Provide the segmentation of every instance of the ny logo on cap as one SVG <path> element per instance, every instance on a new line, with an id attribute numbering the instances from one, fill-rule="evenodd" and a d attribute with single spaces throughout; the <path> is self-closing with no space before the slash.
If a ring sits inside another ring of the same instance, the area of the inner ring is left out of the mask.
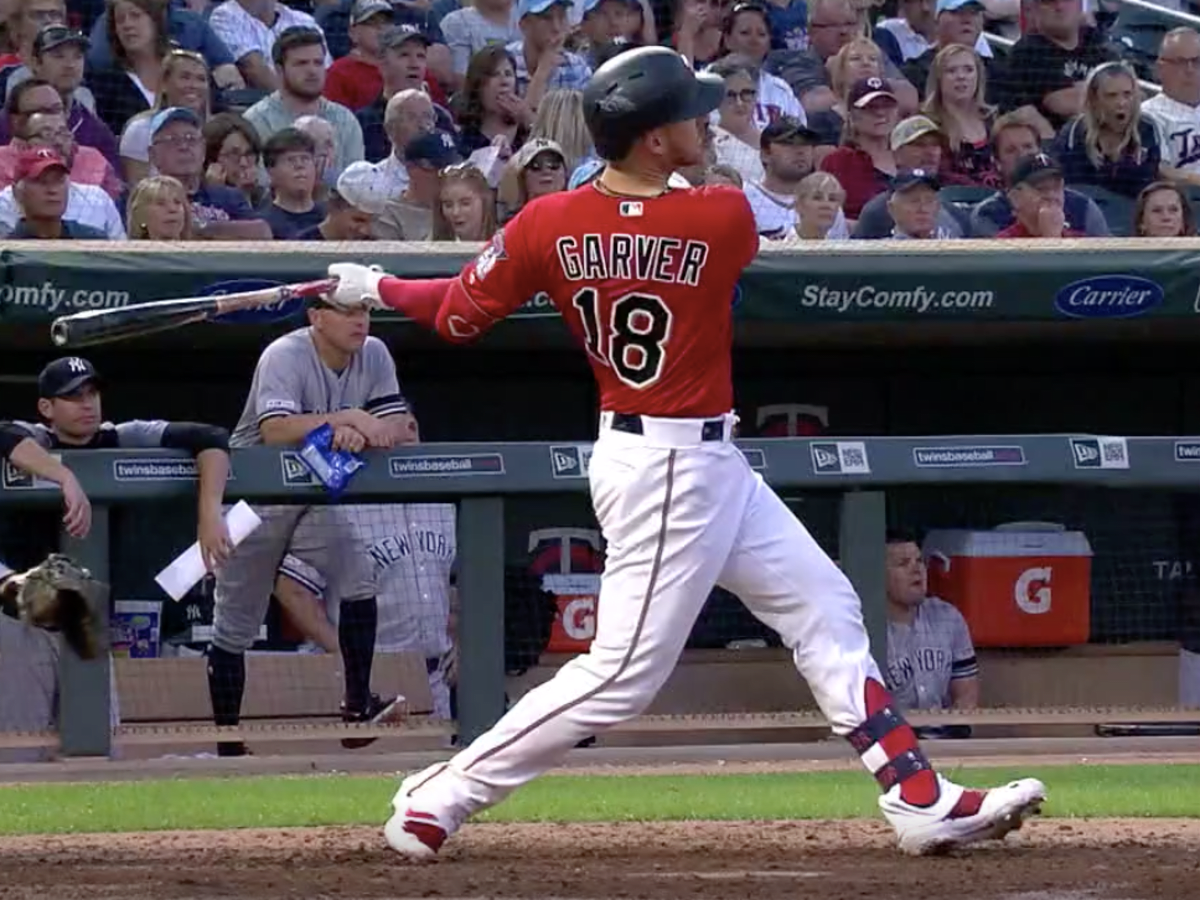
<path id="1" fill-rule="evenodd" d="M 912 170 L 911 174 L 913 177 L 922 178 L 927 177 L 926 170 L 919 168 Z"/>
<path id="2" fill-rule="evenodd" d="M 72 357 L 67 360 L 67 367 L 74 373 L 86 373 L 88 370 L 88 365 L 83 359 L 76 357 Z"/>
<path id="3" fill-rule="evenodd" d="M 455 145 L 452 137 L 447 132 L 443 132 L 440 134 L 442 145 L 448 149 L 454 149 Z"/>

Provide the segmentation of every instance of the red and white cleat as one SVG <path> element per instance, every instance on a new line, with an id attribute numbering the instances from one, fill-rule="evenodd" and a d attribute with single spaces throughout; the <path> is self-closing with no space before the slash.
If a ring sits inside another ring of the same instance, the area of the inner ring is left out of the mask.
<path id="1" fill-rule="evenodd" d="M 396 810 L 385 826 L 384 833 L 389 846 L 400 854 L 417 861 L 428 861 L 434 859 L 448 835 L 448 830 L 440 824 L 436 816 L 409 809 L 403 812 Z"/>
<path id="2" fill-rule="evenodd" d="M 1045 785 L 1036 779 L 1022 779 L 987 791 L 965 789 L 939 776 L 941 794 L 937 802 L 928 807 L 918 807 L 903 801 L 899 784 L 878 799 L 885 817 L 896 830 L 900 851 L 913 856 L 929 855 L 981 841 L 1001 839 L 1010 832 L 1020 828 L 1025 819 L 1040 812 L 1040 806 L 1046 796 Z"/>

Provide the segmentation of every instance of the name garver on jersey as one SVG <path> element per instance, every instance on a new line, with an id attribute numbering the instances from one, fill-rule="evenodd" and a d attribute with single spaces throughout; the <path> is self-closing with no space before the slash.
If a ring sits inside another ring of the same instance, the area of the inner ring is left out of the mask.
<path id="1" fill-rule="evenodd" d="M 570 281 L 630 280 L 698 286 L 709 255 L 709 245 L 705 241 L 653 235 L 609 234 L 584 233 L 580 240 L 570 236 L 559 237 L 556 248 L 564 277 Z"/>

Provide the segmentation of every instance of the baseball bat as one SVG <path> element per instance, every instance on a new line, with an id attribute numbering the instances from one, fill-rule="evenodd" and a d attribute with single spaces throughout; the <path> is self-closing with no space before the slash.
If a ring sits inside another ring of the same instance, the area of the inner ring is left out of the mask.
<path id="1" fill-rule="evenodd" d="M 330 278 L 308 282 L 284 285 L 247 292 L 135 304 L 115 309 L 93 310 L 57 318 L 51 323 L 51 340 L 59 348 L 77 348 L 157 333 L 240 311 L 262 308 L 331 292 L 336 288 L 338 279 Z"/>

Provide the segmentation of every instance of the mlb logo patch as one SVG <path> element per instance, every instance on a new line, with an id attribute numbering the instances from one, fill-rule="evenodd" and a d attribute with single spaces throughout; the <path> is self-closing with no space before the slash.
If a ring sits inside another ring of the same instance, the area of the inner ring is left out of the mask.
<path id="1" fill-rule="evenodd" d="M 280 457 L 283 483 L 285 487 L 301 487 L 317 485 L 317 481 L 313 473 L 300 457 L 298 453 L 292 452 L 283 452 Z"/>
<path id="2" fill-rule="evenodd" d="M 623 217 L 639 217 L 643 216 L 644 210 L 644 206 L 642 202 L 638 201 L 624 201 L 619 206 L 619 214 Z"/>

